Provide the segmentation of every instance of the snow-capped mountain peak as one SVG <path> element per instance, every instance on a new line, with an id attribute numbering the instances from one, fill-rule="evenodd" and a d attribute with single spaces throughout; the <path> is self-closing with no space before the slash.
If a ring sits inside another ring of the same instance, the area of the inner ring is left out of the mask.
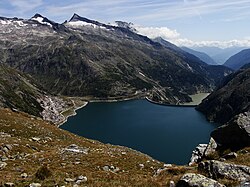
<path id="1" fill-rule="evenodd" d="M 71 18 L 69 22 L 76 21 L 78 21 L 82 19 L 84 17 L 79 16 L 78 14 L 74 13 L 74 14 Z"/>
<path id="2" fill-rule="evenodd" d="M 43 17 L 43 16 L 39 14 L 36 14 L 30 19 L 44 25 L 47 25 L 51 27 L 53 26 L 53 22 L 49 20 L 45 17 Z"/>
<path id="3" fill-rule="evenodd" d="M 65 23 L 73 27 L 80 27 L 89 26 L 93 28 L 110 29 L 110 26 L 99 22 L 94 20 L 92 20 L 82 17 L 75 13 L 72 17 L 69 22 Z"/>

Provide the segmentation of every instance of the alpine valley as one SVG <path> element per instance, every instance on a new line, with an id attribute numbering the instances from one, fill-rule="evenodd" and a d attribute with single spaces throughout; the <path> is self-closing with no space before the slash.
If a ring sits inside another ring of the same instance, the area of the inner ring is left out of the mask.
<path id="1" fill-rule="evenodd" d="M 0 17 L 0 186 L 124 186 L 226 186 L 249 185 L 250 180 L 249 101 L 249 64 L 236 72 L 229 68 L 221 65 L 210 65 L 201 60 L 207 59 L 211 64 L 215 64 L 206 54 L 184 48 L 180 48 L 162 38 L 149 39 L 147 36 L 139 35 L 133 25 L 119 20 L 114 24 L 106 24 L 74 14 L 70 20 L 63 23 L 57 23 L 39 14 L 35 15 L 29 19 Z M 151 102 L 166 105 L 182 105 L 193 101 L 191 96 L 198 93 L 212 93 L 196 108 L 206 115 L 207 119 L 218 122 L 225 125 L 212 132 L 210 142 L 206 144 L 201 144 L 194 150 L 189 165 L 179 166 L 160 162 L 144 154 L 126 147 L 110 145 L 78 136 L 58 128 L 70 116 L 75 114 L 75 110 L 86 105 L 90 101 L 112 101 L 147 98 Z"/>
<path id="2" fill-rule="evenodd" d="M 217 83 L 226 75 L 232 72 L 230 69 L 223 66 L 209 66 L 196 57 L 184 51 L 177 47 L 169 47 L 134 32 L 130 28 L 114 26 L 101 23 L 81 17 L 75 14 L 69 21 L 62 24 L 56 23 L 38 14 L 28 20 L 18 19 L 0 18 L 0 45 L 1 63 L 30 75 L 38 82 L 42 85 L 44 90 L 53 94 L 59 95 L 76 96 L 86 96 L 99 99 L 139 97 L 147 95 L 151 99 L 155 101 L 171 104 L 190 102 L 191 98 L 188 95 L 194 94 L 200 92 L 211 92 Z"/>

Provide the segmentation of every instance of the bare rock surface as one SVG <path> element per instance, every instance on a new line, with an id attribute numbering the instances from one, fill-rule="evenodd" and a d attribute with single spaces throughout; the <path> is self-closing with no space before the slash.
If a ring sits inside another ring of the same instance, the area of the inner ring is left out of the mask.
<path id="1" fill-rule="evenodd" d="M 250 179 L 250 167 L 243 165 L 239 165 L 227 163 L 219 161 L 212 160 L 210 161 L 201 162 L 199 165 L 199 170 L 206 172 L 211 178 L 216 179 L 223 178 L 227 178 L 235 180 L 244 181 L 249 181 Z"/>
<path id="2" fill-rule="evenodd" d="M 211 179 L 199 174 L 189 173 L 185 174 L 183 176 L 177 184 L 176 187 L 225 187 L 225 185 L 223 185 L 216 181 L 212 179 Z"/>

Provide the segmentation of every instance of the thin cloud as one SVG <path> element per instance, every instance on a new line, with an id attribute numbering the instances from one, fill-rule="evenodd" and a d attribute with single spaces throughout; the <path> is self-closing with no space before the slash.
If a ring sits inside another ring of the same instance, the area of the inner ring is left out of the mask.
<path id="1" fill-rule="evenodd" d="M 176 40 L 172 40 L 173 43 L 179 46 L 196 47 L 201 47 L 205 46 L 216 47 L 222 48 L 237 47 L 250 47 L 250 39 L 235 40 L 223 41 L 194 41 L 186 39 L 185 39 L 180 38 Z"/>
<path id="2" fill-rule="evenodd" d="M 223 41 L 194 41 L 186 38 L 182 38 L 180 34 L 176 30 L 172 30 L 166 27 L 145 27 L 137 25 L 133 25 L 133 26 L 137 31 L 138 33 L 146 36 L 152 39 L 159 37 L 160 37 L 168 41 L 169 41 L 178 46 L 195 47 L 200 47 L 204 46 L 217 47 L 223 48 L 234 47 L 250 47 L 250 37 L 245 37 L 245 38 L 241 40 L 233 39 L 235 40 Z"/>
<path id="3" fill-rule="evenodd" d="M 181 19 L 189 17 L 197 17 L 197 16 L 201 18 L 204 15 L 212 14 L 225 11 L 230 11 L 231 13 L 228 18 L 230 18 L 242 13 L 242 11 L 249 12 L 249 9 L 245 9 L 250 5 L 250 2 L 247 0 L 237 0 L 239 1 L 231 0 L 226 1 L 208 0 L 199 0 L 195 1 L 186 1 L 183 3 L 179 2 L 179 3 L 172 4 L 166 11 L 166 7 L 162 6 L 159 8 L 153 10 L 153 9 L 147 14 L 141 15 L 136 18 L 139 20 L 147 20 L 151 19 L 172 20 Z M 242 19 L 244 18 L 243 16 Z"/>
<path id="4" fill-rule="evenodd" d="M 10 0 L 9 2 L 12 6 L 16 8 L 17 11 L 24 12 L 30 11 L 42 5 L 43 4 L 43 0 Z"/>
<path id="5" fill-rule="evenodd" d="M 167 40 L 174 39 L 178 38 L 180 35 L 176 30 L 172 30 L 166 27 L 145 27 L 137 25 L 134 25 L 134 27 L 137 31 L 140 34 L 148 36 L 149 38 L 153 38 L 160 37 L 167 39 Z"/>
<path id="6" fill-rule="evenodd" d="M 17 16 L 21 17 L 25 16 L 31 12 L 32 12 L 36 9 L 43 6 L 44 4 L 43 0 L 1 0 L 0 5 L 1 6 L 0 10 L 0 14 L 2 15 L 9 16 L 13 16 L 11 17 Z"/>

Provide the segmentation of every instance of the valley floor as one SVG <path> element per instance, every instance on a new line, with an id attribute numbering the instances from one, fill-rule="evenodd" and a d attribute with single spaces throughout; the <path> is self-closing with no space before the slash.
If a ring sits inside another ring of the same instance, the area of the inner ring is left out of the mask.
<path id="1" fill-rule="evenodd" d="M 191 97 L 193 101 L 188 103 L 184 103 L 183 105 L 199 105 L 202 101 L 202 100 L 206 98 L 210 93 L 196 93 L 198 94 L 190 95 L 190 97 Z"/>

